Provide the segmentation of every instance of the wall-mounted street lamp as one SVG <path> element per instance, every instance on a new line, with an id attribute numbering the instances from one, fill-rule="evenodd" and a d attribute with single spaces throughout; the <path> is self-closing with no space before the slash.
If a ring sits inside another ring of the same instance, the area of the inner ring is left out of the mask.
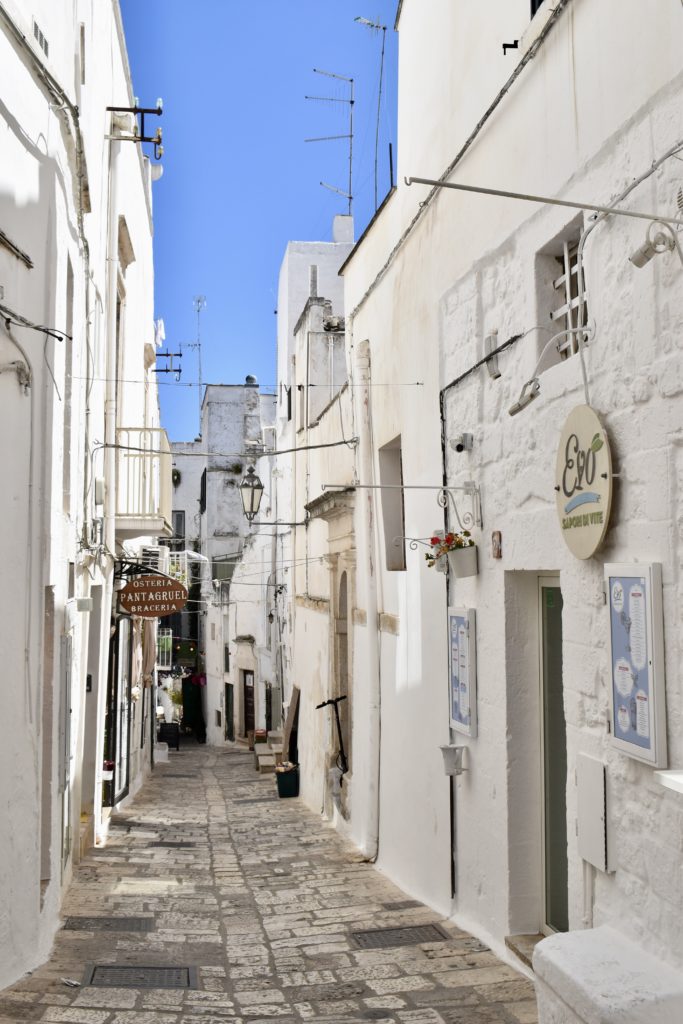
<path id="1" fill-rule="evenodd" d="M 255 473 L 253 465 L 247 468 L 247 472 L 239 487 L 240 491 L 244 514 L 248 521 L 252 522 L 258 513 L 264 489 L 263 484 L 260 479 Z"/>
<path id="2" fill-rule="evenodd" d="M 250 466 L 239 488 L 245 517 L 251 523 L 258 513 L 264 489 L 264 486 L 259 477 L 255 474 L 254 467 Z M 304 520 L 299 522 L 284 522 L 280 521 L 259 523 L 262 526 L 275 526 L 280 525 L 289 527 L 307 525 L 308 517 Z"/>

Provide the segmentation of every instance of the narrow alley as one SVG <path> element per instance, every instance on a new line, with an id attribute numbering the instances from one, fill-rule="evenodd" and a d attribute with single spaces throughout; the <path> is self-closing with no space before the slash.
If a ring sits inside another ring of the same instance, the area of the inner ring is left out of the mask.
<path id="1" fill-rule="evenodd" d="M 81 1024 L 254 1024 L 274 1020 L 287 1024 L 304 1021 L 350 1024 L 371 1020 L 395 1024 L 533 1024 L 537 1019 L 533 985 L 496 958 L 486 947 L 401 892 L 297 800 L 278 800 L 273 776 L 256 774 L 252 754 L 234 749 L 217 750 L 190 744 L 157 769 L 129 808 L 113 816 L 107 845 L 90 851 L 77 869 L 63 908 L 63 921 L 50 961 L 0 995 L 0 1024 L 35 1021 Z"/>

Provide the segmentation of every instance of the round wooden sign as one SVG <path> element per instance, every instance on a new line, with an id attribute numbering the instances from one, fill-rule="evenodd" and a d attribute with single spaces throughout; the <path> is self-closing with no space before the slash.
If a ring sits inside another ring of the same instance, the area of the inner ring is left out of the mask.
<path id="1" fill-rule="evenodd" d="M 595 411 L 586 404 L 572 410 L 565 423 L 561 434 L 557 453 L 555 490 L 558 519 L 564 540 L 572 553 L 581 560 L 592 556 L 602 543 L 608 527 L 612 497 L 612 466 L 609 442 L 605 431 Z"/>
<path id="2" fill-rule="evenodd" d="M 122 609 L 132 615 L 144 618 L 161 618 L 182 610 L 188 599 L 188 592 L 185 586 L 172 578 L 158 575 L 141 575 L 131 578 L 119 595 L 119 601 Z"/>

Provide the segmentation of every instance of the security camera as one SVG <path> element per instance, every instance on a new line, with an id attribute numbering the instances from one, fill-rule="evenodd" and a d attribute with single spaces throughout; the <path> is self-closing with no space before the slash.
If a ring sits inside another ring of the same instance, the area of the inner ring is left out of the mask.
<path id="1" fill-rule="evenodd" d="M 449 441 L 450 445 L 453 450 L 459 453 L 472 450 L 473 446 L 473 435 L 470 433 L 463 433 L 456 436 Z"/>

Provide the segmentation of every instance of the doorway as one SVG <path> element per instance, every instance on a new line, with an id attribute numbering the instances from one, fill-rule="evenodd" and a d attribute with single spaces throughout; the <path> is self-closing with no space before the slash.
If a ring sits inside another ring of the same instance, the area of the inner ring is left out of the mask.
<path id="1" fill-rule="evenodd" d="M 234 719 L 234 707 L 233 684 L 225 684 L 224 721 L 224 738 L 233 743 L 235 738 Z"/>
<path id="2" fill-rule="evenodd" d="M 548 933 L 568 931 L 568 877 L 566 789 L 567 785 L 567 750 L 563 687 L 562 641 L 562 599 L 559 577 L 540 577 L 538 581 L 539 609 L 539 636 L 541 727 L 542 848 L 543 870 L 543 927 Z"/>
<path id="3" fill-rule="evenodd" d="M 255 708 L 254 685 L 254 672 L 250 670 L 243 670 L 242 674 L 243 678 L 243 695 L 244 717 L 244 735 L 255 729 Z"/>

